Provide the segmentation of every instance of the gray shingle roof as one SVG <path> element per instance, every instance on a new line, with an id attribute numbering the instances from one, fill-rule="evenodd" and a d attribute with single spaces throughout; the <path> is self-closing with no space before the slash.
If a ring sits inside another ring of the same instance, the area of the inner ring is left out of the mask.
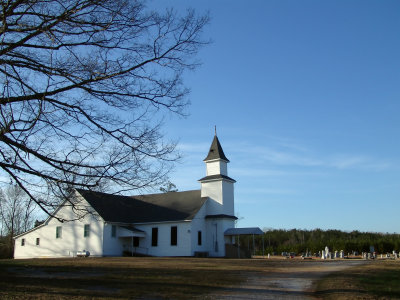
<path id="1" fill-rule="evenodd" d="M 229 162 L 223 151 L 222 147 L 216 135 L 215 135 L 210 148 L 209 152 L 207 156 L 204 160 L 205 161 L 216 159 L 221 159 L 226 161 Z"/>
<path id="2" fill-rule="evenodd" d="M 77 189 L 77 192 L 82 195 L 85 199 L 97 212 L 106 222 L 135 223 L 146 223 L 170 221 L 174 221 L 191 220 L 202 206 L 207 198 L 201 196 L 201 191 L 197 190 L 181 192 L 172 192 L 160 194 L 143 195 L 135 196 L 123 196 L 90 191 Z"/>
<path id="3" fill-rule="evenodd" d="M 235 180 L 228 176 L 220 174 L 216 174 L 214 175 L 210 175 L 202 178 L 198 180 L 199 182 L 206 181 L 211 181 L 216 180 L 225 179 L 229 181 L 236 182 Z"/>

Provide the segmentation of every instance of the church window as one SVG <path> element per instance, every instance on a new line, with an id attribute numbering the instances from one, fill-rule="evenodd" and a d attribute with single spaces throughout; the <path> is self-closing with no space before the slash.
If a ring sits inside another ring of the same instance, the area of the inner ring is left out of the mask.
<path id="1" fill-rule="evenodd" d="M 112 237 L 116 237 L 116 229 L 117 229 L 116 225 L 112 225 L 111 234 Z"/>
<path id="2" fill-rule="evenodd" d="M 200 231 L 198 231 L 198 245 L 201 246 L 202 244 L 202 232 Z"/>
<path id="3" fill-rule="evenodd" d="M 90 235 L 90 224 L 85 224 L 84 227 L 84 237 L 89 237 Z"/>
<path id="4" fill-rule="evenodd" d="M 154 228 L 152 228 L 152 246 L 154 247 L 158 245 L 158 228 L 156 227 Z"/>
<path id="5" fill-rule="evenodd" d="M 176 246 L 177 244 L 177 226 L 172 226 L 171 229 L 171 244 L 172 246 Z"/>
<path id="6" fill-rule="evenodd" d="M 56 229 L 56 237 L 57 239 L 62 237 L 62 227 L 61 226 L 57 226 Z"/>
<path id="7" fill-rule="evenodd" d="M 39 246 L 40 244 L 40 238 L 36 238 L 36 245 Z"/>
<path id="8" fill-rule="evenodd" d="M 25 239 L 21 239 L 21 246 L 25 246 Z"/>

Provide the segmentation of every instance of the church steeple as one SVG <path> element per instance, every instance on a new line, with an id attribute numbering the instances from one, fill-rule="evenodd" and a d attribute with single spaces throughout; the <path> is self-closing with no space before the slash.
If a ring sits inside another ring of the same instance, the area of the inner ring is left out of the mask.
<path id="1" fill-rule="evenodd" d="M 204 212 L 205 224 L 207 230 L 207 243 L 212 246 L 210 253 L 211 256 L 225 256 L 225 251 L 224 247 L 218 247 L 218 245 L 224 245 L 225 241 L 224 232 L 228 229 L 234 227 L 234 220 L 238 219 L 234 215 L 234 186 L 235 180 L 229 177 L 227 166 L 229 161 L 225 155 L 217 136 L 216 132 L 207 156 L 204 160 L 206 167 L 206 176 L 200 179 L 201 187 L 201 197 L 207 198 Z"/>
<path id="2" fill-rule="evenodd" d="M 234 186 L 235 180 L 228 176 L 228 170 L 227 165 L 229 161 L 224 152 L 216 134 L 215 134 L 207 156 L 204 160 L 206 167 L 206 176 L 200 179 L 201 187 L 201 196 L 209 198 L 207 214 L 212 215 L 219 215 L 234 216 Z"/>
<path id="3" fill-rule="evenodd" d="M 227 163 L 229 163 L 228 159 L 225 155 L 221 145 L 218 139 L 217 135 L 215 135 L 208 153 L 207 157 L 203 160 L 206 164 L 206 174 L 207 176 L 199 180 L 201 182 L 211 180 L 222 180 L 222 179 L 231 181 L 235 183 L 235 180 L 229 177 L 227 173 Z"/>
<path id="4" fill-rule="evenodd" d="M 221 145 L 216 134 L 215 134 L 209 151 L 207 156 L 204 160 L 205 162 L 207 161 L 219 159 L 229 162 L 229 161 L 225 155 L 224 153 Z"/>

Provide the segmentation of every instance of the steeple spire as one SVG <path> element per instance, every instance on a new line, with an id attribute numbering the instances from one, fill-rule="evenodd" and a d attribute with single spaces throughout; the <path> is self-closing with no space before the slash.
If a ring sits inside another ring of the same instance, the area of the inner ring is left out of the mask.
<path id="1" fill-rule="evenodd" d="M 215 128 L 215 135 L 212 142 L 209 152 L 207 156 L 204 160 L 205 161 L 213 160 L 218 159 L 225 160 L 223 161 L 229 162 L 229 161 L 225 155 L 224 153 L 221 145 L 216 134 L 216 126 Z"/>

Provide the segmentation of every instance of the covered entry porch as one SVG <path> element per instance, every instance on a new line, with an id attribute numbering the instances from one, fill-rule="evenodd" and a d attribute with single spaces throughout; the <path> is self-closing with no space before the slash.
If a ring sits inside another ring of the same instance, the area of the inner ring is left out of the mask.
<path id="1" fill-rule="evenodd" d="M 134 227 L 126 226 L 120 226 L 118 232 L 118 237 L 121 242 L 123 246 L 123 255 L 128 255 L 132 256 L 139 255 L 148 255 L 148 248 L 143 246 L 146 244 L 144 243 L 146 236 L 145 232 Z"/>

